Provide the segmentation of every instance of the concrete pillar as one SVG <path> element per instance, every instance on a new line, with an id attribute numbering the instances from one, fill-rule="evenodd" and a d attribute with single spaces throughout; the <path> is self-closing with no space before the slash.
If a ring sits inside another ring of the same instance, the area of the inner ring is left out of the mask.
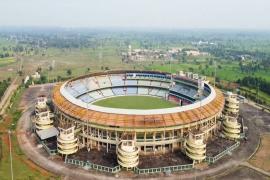
<path id="1" fill-rule="evenodd" d="M 155 142 L 156 138 L 156 132 L 153 132 L 153 142 Z M 156 148 L 155 145 L 153 145 L 153 150 L 155 155 L 156 150 L 155 152 L 155 149 Z"/>
<path id="2" fill-rule="evenodd" d="M 106 132 L 107 144 L 106 143 L 107 152 L 108 154 L 108 142 L 109 138 L 108 133 L 108 129 Z"/>
<path id="3" fill-rule="evenodd" d="M 146 136 L 146 132 L 144 132 L 144 142 L 146 142 Z M 144 154 L 146 154 L 146 143 L 144 145 Z"/>
<path id="4" fill-rule="evenodd" d="M 163 136 L 162 140 L 164 141 L 166 136 L 166 132 L 164 130 L 163 132 Z M 163 150 L 163 154 L 165 154 L 166 150 L 165 152 L 166 148 L 165 150 L 165 144 L 162 145 Z"/>

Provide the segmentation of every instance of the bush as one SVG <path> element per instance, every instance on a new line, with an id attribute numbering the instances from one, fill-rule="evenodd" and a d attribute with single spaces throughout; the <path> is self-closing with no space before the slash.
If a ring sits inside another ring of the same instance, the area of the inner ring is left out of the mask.
<path id="1" fill-rule="evenodd" d="M 6 89 L 7 89 L 10 84 L 10 82 L 6 80 L 2 80 L 4 81 L 0 81 L 0 99 L 4 94 Z"/>

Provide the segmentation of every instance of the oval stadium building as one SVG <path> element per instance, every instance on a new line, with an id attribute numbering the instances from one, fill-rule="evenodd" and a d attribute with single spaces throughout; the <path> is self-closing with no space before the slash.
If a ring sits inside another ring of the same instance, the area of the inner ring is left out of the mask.
<path id="1" fill-rule="evenodd" d="M 73 128 L 74 135 L 78 142 L 78 148 L 97 149 L 117 149 L 118 144 L 123 140 L 133 140 L 133 144 L 140 155 L 154 154 L 159 153 L 168 153 L 186 146 L 190 158 L 197 160 L 203 159 L 203 155 L 199 157 L 201 151 L 193 148 L 192 142 L 188 145 L 186 145 L 191 132 L 199 132 L 196 134 L 203 134 L 203 142 L 207 142 L 208 139 L 215 135 L 220 127 L 218 119 L 222 113 L 224 105 L 224 97 L 221 91 L 213 87 L 206 81 L 199 77 L 191 74 L 179 75 L 173 75 L 169 73 L 153 71 L 121 70 L 117 71 L 113 71 L 94 73 L 76 78 L 70 80 L 56 86 L 53 91 L 52 100 L 57 121 L 59 128 Z M 138 108 L 134 109 L 119 108 L 96 105 L 96 102 L 118 96 L 149 96 L 172 102 L 175 106 L 163 108 L 143 109 Z"/>

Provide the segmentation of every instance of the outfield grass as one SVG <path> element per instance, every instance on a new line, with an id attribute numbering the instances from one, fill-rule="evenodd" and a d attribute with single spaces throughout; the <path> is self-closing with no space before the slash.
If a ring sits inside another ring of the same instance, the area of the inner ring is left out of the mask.
<path id="1" fill-rule="evenodd" d="M 177 105 L 163 99 L 155 97 L 145 96 L 121 96 L 119 97 L 114 97 L 106 99 L 101 100 L 94 103 L 92 104 L 105 107 L 117 108 L 130 109 L 152 109 L 167 108 L 176 107 Z"/>

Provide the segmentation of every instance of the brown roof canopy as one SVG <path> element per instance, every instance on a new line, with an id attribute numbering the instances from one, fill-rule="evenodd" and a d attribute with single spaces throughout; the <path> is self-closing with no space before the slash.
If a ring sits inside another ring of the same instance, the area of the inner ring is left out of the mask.
<path id="1" fill-rule="evenodd" d="M 209 103 L 201 107 L 190 110 L 185 111 L 176 113 L 160 114 L 150 115 L 131 115 L 112 113 L 108 113 L 95 111 L 90 109 L 88 110 L 74 104 L 69 101 L 60 93 L 60 89 L 61 85 L 58 85 L 54 88 L 52 96 L 52 100 L 54 104 L 59 110 L 68 115 L 82 121 L 87 121 L 90 123 L 98 124 L 104 126 L 130 127 L 135 128 L 143 128 L 171 126 L 182 125 L 198 121 L 205 118 L 214 116 L 221 112 L 223 108 L 224 104 L 224 97 L 221 91 L 215 88 L 216 93 L 216 97 Z"/>

